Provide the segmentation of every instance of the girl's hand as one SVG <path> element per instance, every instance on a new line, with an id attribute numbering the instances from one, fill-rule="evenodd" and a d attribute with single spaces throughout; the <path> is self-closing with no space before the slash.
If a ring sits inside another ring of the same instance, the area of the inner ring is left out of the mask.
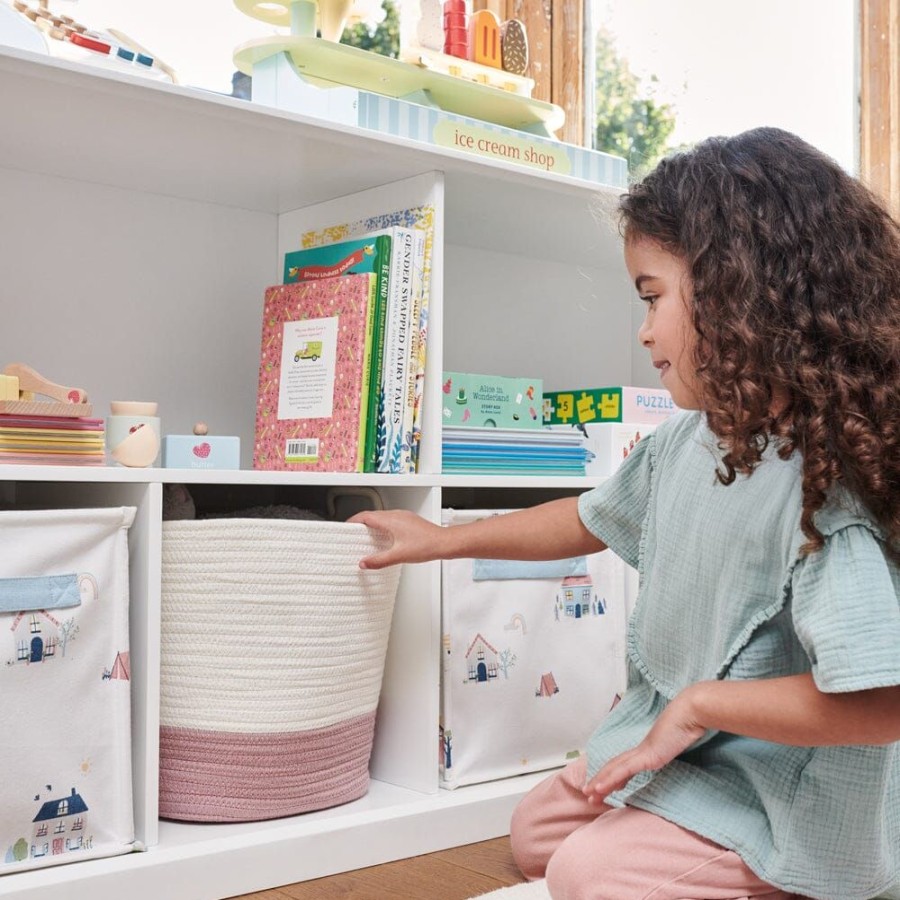
<path id="1" fill-rule="evenodd" d="M 403 510 L 391 510 L 387 511 L 367 511 L 356 514 L 347 521 L 388 533 L 393 542 L 389 549 L 362 559 L 359 564 L 360 568 L 374 570 L 406 562 L 422 562 L 440 558 L 440 548 L 445 529 L 426 520 L 409 511 Z"/>
<path id="2" fill-rule="evenodd" d="M 611 793 L 624 787 L 631 778 L 642 771 L 660 769 L 705 735 L 706 728 L 697 722 L 693 712 L 690 687 L 675 697 L 664 710 L 645 737 L 637 746 L 609 760 L 585 786 L 583 792 L 590 803 L 600 803 Z"/>

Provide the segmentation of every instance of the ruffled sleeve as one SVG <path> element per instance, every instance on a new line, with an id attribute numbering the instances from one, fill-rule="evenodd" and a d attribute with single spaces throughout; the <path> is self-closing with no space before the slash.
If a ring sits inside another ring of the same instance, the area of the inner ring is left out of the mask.
<path id="1" fill-rule="evenodd" d="M 866 524 L 850 524 L 827 536 L 825 545 L 821 550 L 799 560 L 793 572 L 791 588 L 793 621 L 796 633 L 811 662 L 815 683 L 823 692 L 846 692 L 900 684 L 900 569 L 885 556 L 882 543 Z"/>
<path id="2" fill-rule="evenodd" d="M 579 497 L 579 514 L 584 526 L 630 566 L 637 568 L 640 552 L 642 529 L 650 501 L 655 461 L 657 434 L 653 432 L 638 442 L 617 471 L 604 483 Z"/>

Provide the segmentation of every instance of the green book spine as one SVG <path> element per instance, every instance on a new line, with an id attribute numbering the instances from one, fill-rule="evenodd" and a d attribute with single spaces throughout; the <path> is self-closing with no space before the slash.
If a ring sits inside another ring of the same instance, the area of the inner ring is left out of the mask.
<path id="1" fill-rule="evenodd" d="M 385 324 L 390 284 L 391 252 L 392 238 L 388 235 L 380 235 L 375 239 L 376 245 L 376 290 L 372 336 L 372 345 L 367 412 L 364 433 L 365 443 L 362 457 L 363 463 L 362 472 L 376 472 L 377 443 L 380 426 L 379 420 L 383 415 L 384 406 L 381 396 L 381 389 L 383 377 Z"/>
<path id="2" fill-rule="evenodd" d="M 360 472 L 365 471 L 365 464 L 364 455 L 367 439 L 367 427 L 371 393 L 372 363 L 374 356 L 374 339 L 376 312 L 378 293 L 378 277 L 369 276 L 370 285 L 366 319 L 366 335 L 364 345 L 362 365 L 362 379 L 359 416 L 360 424 L 357 447 L 357 461 L 356 470 Z"/>

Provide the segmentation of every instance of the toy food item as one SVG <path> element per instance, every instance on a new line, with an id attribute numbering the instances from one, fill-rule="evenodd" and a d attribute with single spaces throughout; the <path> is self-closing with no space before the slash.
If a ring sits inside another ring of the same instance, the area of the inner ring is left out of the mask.
<path id="1" fill-rule="evenodd" d="M 519 75 L 524 75 L 528 65 L 528 46 L 526 33 L 524 25 L 518 19 L 511 19 L 501 24 L 501 45 L 502 67 L 505 71 Z"/>
<path id="2" fill-rule="evenodd" d="M 110 450 L 110 455 L 115 461 L 122 465 L 130 467 L 146 467 L 152 465 L 158 456 L 160 444 L 158 435 L 153 428 L 145 424 L 137 424 L 130 432 L 127 437 Z"/>

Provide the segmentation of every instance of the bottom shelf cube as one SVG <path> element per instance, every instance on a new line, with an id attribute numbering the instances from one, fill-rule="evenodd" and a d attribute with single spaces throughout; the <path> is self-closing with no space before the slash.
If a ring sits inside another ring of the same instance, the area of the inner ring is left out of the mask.
<path id="1" fill-rule="evenodd" d="M 368 787 L 368 765 L 393 608 L 400 574 L 399 566 L 375 572 L 360 570 L 359 560 L 380 546 L 365 526 L 321 521 L 236 518 L 167 522 L 163 524 L 161 682 L 160 816 L 189 821 L 246 821 L 286 816 L 347 802 L 363 795 Z"/>

